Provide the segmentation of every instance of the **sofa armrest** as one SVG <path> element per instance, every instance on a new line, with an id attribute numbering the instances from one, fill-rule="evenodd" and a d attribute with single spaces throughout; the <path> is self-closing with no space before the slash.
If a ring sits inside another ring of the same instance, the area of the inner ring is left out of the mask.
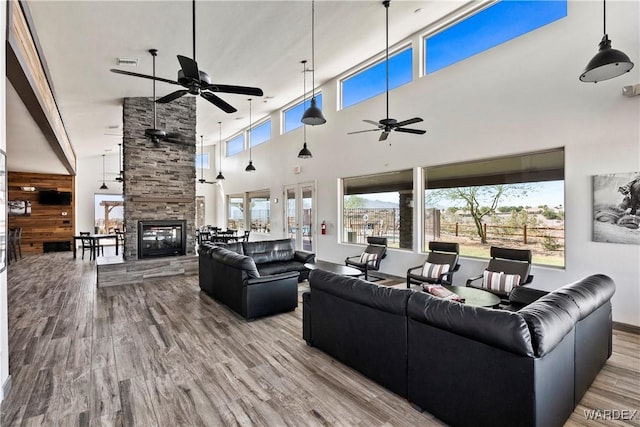
<path id="1" fill-rule="evenodd" d="M 246 281 L 248 286 L 265 283 L 278 281 L 293 278 L 297 278 L 300 272 L 295 271 L 291 272 L 288 272 L 259 277 L 254 278 L 250 278 Z"/>
<path id="2" fill-rule="evenodd" d="M 294 253 L 294 260 L 303 263 L 314 263 L 315 259 L 315 253 L 309 252 L 308 251 L 296 250 Z"/>
<path id="3" fill-rule="evenodd" d="M 303 308 L 303 338 L 308 345 L 312 345 L 311 328 L 311 295 L 310 291 L 306 291 L 302 294 Z"/>
<path id="4" fill-rule="evenodd" d="M 549 292 L 532 288 L 529 286 L 517 286 L 510 292 L 509 297 L 509 303 L 518 306 L 522 307 L 530 304 Z"/>

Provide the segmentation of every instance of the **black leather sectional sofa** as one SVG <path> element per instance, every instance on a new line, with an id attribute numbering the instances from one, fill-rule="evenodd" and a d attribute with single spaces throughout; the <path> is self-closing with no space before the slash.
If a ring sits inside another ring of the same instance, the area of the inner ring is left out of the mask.
<path id="1" fill-rule="evenodd" d="M 308 270 L 304 267 L 304 263 L 313 262 L 316 257 L 313 253 L 295 250 L 291 239 L 256 242 L 242 242 L 227 244 L 202 243 L 199 247 L 199 285 L 202 290 L 213 298 L 221 302 L 248 320 L 268 315 L 293 310 L 297 307 L 298 301 L 297 282 L 308 276 Z"/>
<path id="2" fill-rule="evenodd" d="M 389 288 L 315 269 L 310 276 L 310 291 L 303 294 L 303 336 L 307 343 L 318 348 L 407 399 L 415 406 L 429 412 L 447 424 L 463 426 L 562 426 L 611 354 L 612 325 L 610 300 L 615 290 L 614 282 L 605 275 L 593 275 L 547 294 L 515 311 L 480 308 L 440 299 L 419 291 Z"/>

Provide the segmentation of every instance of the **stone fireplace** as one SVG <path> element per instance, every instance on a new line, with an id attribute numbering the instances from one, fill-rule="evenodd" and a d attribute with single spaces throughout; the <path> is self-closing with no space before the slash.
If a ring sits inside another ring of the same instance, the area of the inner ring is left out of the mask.
<path id="1" fill-rule="evenodd" d="M 167 256 L 177 256 L 186 254 L 186 221 L 166 220 L 155 220 L 151 221 L 138 221 L 138 259 L 153 258 Z"/>
<path id="2" fill-rule="evenodd" d="M 152 223 L 156 221 L 171 221 L 184 223 L 181 234 L 185 248 L 176 252 L 167 250 L 166 256 L 195 254 L 195 191 L 196 175 L 195 166 L 196 144 L 196 105 L 195 98 L 190 96 L 178 99 L 166 104 L 156 104 L 157 114 L 157 127 L 168 132 L 179 133 L 186 144 L 162 141 L 155 143 L 145 137 L 145 129 L 153 127 L 153 103 L 151 98 L 125 98 L 123 106 L 123 160 L 124 180 L 123 184 L 124 200 L 125 245 L 123 253 L 126 261 L 147 258 L 140 253 L 141 247 L 139 243 L 144 237 L 139 234 L 141 230 L 139 223 Z"/>

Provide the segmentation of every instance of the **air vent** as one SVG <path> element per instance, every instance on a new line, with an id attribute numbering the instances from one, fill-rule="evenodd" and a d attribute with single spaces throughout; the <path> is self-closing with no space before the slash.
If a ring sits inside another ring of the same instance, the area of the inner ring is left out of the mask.
<path id="1" fill-rule="evenodd" d="M 138 59 L 136 58 L 117 58 L 117 65 L 138 66 Z"/>

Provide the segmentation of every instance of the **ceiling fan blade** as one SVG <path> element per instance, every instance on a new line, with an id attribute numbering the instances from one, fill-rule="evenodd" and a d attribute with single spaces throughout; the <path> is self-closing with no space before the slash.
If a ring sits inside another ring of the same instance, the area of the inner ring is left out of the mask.
<path id="1" fill-rule="evenodd" d="M 385 141 L 387 138 L 390 132 L 385 130 L 380 136 L 379 140 L 377 141 Z"/>
<path id="2" fill-rule="evenodd" d="M 179 61 L 183 72 L 186 78 L 192 79 L 200 81 L 200 75 L 196 61 L 190 58 L 180 55 L 176 55 Z"/>
<path id="3" fill-rule="evenodd" d="M 399 132 L 409 133 L 416 134 L 425 134 L 426 132 L 426 130 L 413 129 L 407 128 L 396 128 L 395 130 Z"/>
<path id="4" fill-rule="evenodd" d="M 263 96 L 263 91 L 259 88 L 242 86 L 230 85 L 212 84 L 207 85 L 203 85 L 203 89 L 211 90 L 212 92 L 229 93 L 246 95 L 255 96 Z"/>
<path id="5" fill-rule="evenodd" d="M 373 125 L 377 127 L 380 127 L 381 125 L 380 123 L 372 120 L 367 120 L 365 119 L 362 121 Z"/>
<path id="6" fill-rule="evenodd" d="M 202 91 L 201 96 L 211 103 L 213 104 L 227 113 L 233 113 L 238 110 L 211 92 Z"/>
<path id="7" fill-rule="evenodd" d="M 178 90 L 156 100 L 157 103 L 168 103 L 187 94 L 189 90 Z"/>
<path id="8" fill-rule="evenodd" d="M 416 123 L 424 121 L 422 120 L 424 119 L 417 117 L 410 119 L 400 122 L 396 123 L 396 127 L 400 127 Z"/>
<path id="9" fill-rule="evenodd" d="M 369 130 L 364 130 L 349 132 L 346 134 L 355 134 L 367 132 L 379 131 L 382 129 L 367 129 Z"/>
<path id="10" fill-rule="evenodd" d="M 179 83 L 175 81 L 158 77 L 155 77 L 137 73 L 135 73 L 127 71 L 115 69 L 111 69 L 110 71 L 114 73 L 131 76 L 149 79 L 167 83 L 178 85 Z"/>

